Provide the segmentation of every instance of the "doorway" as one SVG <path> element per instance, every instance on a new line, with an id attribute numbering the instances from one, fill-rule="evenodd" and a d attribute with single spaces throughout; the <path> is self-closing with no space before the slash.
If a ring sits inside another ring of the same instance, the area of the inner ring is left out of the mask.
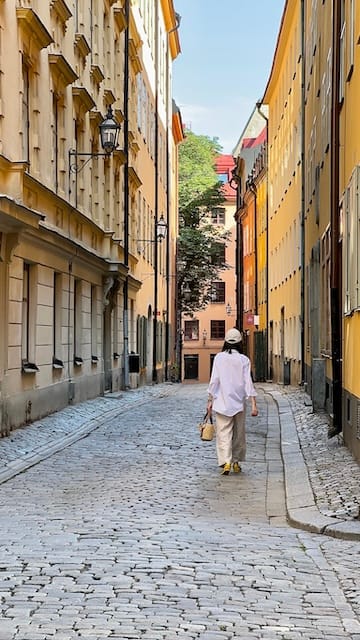
<path id="1" fill-rule="evenodd" d="M 198 379 L 198 355 L 185 355 L 184 358 L 184 379 Z"/>

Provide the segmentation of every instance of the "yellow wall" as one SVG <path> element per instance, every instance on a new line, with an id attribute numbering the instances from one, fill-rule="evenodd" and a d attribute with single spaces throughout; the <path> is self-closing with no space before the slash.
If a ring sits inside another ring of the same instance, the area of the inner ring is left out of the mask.
<path id="1" fill-rule="evenodd" d="M 293 0 L 286 4 L 271 74 L 265 93 L 263 101 L 269 108 L 268 175 L 269 195 L 269 323 L 272 323 L 272 329 L 269 333 L 269 345 L 273 378 L 279 382 L 283 379 L 283 359 L 291 360 L 291 378 L 294 383 L 300 382 L 300 318 L 301 308 L 300 285 L 301 185 L 299 163 L 301 159 L 301 50 L 300 29 L 301 25 L 300 2 Z"/>
<path id="2" fill-rule="evenodd" d="M 360 53 L 357 41 L 360 25 L 360 8 L 359 3 L 354 3 L 355 8 L 353 32 L 354 40 L 352 44 L 351 39 L 351 24 L 349 12 L 346 16 L 346 27 L 344 81 L 342 85 L 344 95 L 344 99 L 340 113 L 340 196 L 343 200 L 343 249 L 344 309 L 345 313 L 343 339 L 343 386 L 345 391 L 360 400 L 360 375 L 359 371 L 360 351 L 359 331 L 360 327 L 359 312 L 360 300 L 357 292 L 360 275 L 359 259 L 360 251 L 360 240 L 359 219 L 360 209 L 358 200 L 359 196 L 353 197 L 352 193 L 359 192 L 360 136 L 360 125 L 358 116 L 360 96 Z M 348 287 L 347 274 L 353 268 L 353 285 Z M 352 418 L 353 428 L 356 435 L 357 420 L 355 407 Z M 351 302 L 346 301 L 351 295 Z M 353 189 L 349 187 L 353 182 Z M 350 296 L 346 295 L 349 290 Z"/>

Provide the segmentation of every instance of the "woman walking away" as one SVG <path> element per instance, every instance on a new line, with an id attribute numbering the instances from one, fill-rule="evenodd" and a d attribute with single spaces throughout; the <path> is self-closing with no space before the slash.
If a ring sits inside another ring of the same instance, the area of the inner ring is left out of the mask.
<path id="1" fill-rule="evenodd" d="M 237 329 L 233 328 L 226 333 L 224 345 L 222 351 L 215 356 L 208 391 L 208 401 L 207 410 L 209 415 L 214 410 L 216 417 L 216 443 L 218 463 L 223 475 L 229 475 L 231 467 L 236 474 L 242 470 L 238 462 L 245 460 L 246 450 L 245 420 L 246 412 L 246 399 L 251 398 L 252 416 L 257 416 L 256 393 L 251 376 L 251 364 L 249 358 L 241 353 L 241 334 Z"/>

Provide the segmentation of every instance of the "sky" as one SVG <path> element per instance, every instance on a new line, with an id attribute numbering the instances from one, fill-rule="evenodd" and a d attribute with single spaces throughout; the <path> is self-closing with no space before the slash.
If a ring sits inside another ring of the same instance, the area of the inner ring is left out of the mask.
<path id="1" fill-rule="evenodd" d="M 231 154 L 258 100 L 263 97 L 270 73 L 285 0 L 174 0 L 175 11 L 182 16 L 179 31 L 181 53 L 173 64 L 173 97 L 181 112 L 183 124 L 192 130 L 195 134 L 218 138 L 224 154 Z"/>

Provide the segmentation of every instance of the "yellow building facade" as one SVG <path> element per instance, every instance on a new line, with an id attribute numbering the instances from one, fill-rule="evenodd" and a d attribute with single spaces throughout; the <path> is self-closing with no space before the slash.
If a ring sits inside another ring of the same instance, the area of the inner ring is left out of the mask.
<path id="1" fill-rule="evenodd" d="M 358 111 L 360 95 L 360 53 L 358 43 L 358 38 L 360 27 L 360 8 L 359 3 L 349 1 L 340 3 L 339 13 L 333 17 L 339 27 L 339 37 L 336 49 L 338 55 L 339 75 L 339 104 L 338 108 L 339 126 L 339 241 L 341 245 L 342 263 L 342 285 L 341 298 L 343 315 L 342 320 L 342 426 L 345 442 L 359 461 L 360 457 L 360 375 L 358 366 L 360 361 L 360 346 L 359 342 L 360 328 L 360 213 L 359 197 L 360 181 L 360 145 Z"/>
<path id="2" fill-rule="evenodd" d="M 20 3 L 0 3 L 1 44 L 0 109 L 0 329 L 0 430 L 4 435 L 12 428 L 75 402 L 117 389 L 164 377 L 169 361 L 171 334 L 170 326 L 174 313 L 171 293 L 177 220 L 176 199 L 176 145 L 182 138 L 171 96 L 171 66 L 180 49 L 173 0 L 143 1 L 42 0 L 30 2 L 24 0 Z M 100 143 L 99 126 L 109 115 L 122 127 L 115 151 L 106 154 Z M 166 223 L 167 235 L 160 243 L 157 233 L 161 221 Z"/>
<path id="3" fill-rule="evenodd" d="M 304 158 L 303 162 L 304 198 L 304 352 L 304 379 L 308 392 L 312 398 L 314 409 L 331 409 L 332 402 L 331 319 L 330 295 L 331 239 L 331 141 L 332 79 L 332 3 L 312 2 L 308 0 L 305 4 L 304 17 L 304 91 L 303 95 L 304 123 Z"/>
<path id="4" fill-rule="evenodd" d="M 302 263 L 301 254 L 302 205 L 301 157 L 302 106 L 301 97 L 302 38 L 301 2 L 294 0 L 289 0 L 285 6 L 271 72 L 262 102 L 269 108 L 268 135 L 268 333 L 269 367 L 270 375 L 275 381 L 296 384 L 301 381 L 301 333 L 302 329 L 301 292 Z"/>

